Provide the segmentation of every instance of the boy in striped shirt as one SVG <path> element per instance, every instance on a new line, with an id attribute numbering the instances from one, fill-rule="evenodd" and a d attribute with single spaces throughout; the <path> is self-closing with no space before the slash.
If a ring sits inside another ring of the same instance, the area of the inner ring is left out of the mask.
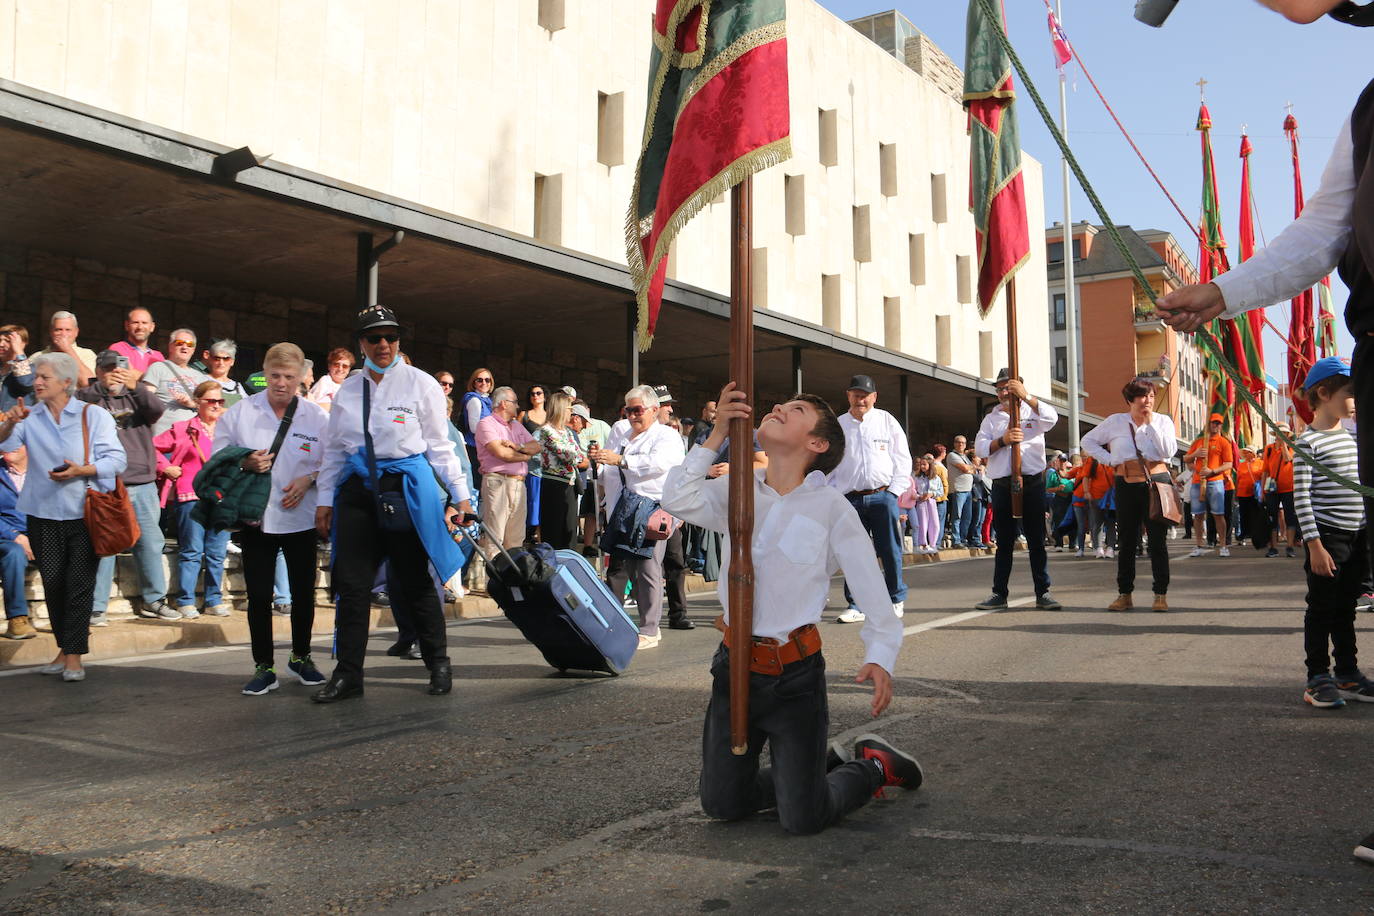
<path id="1" fill-rule="evenodd" d="M 1316 708 L 1340 708 L 1349 699 L 1374 703 L 1374 682 L 1362 675 L 1357 665 L 1355 626 L 1356 603 L 1369 570 L 1363 499 L 1359 494 L 1312 470 L 1311 458 L 1349 479 L 1359 480 L 1356 441 L 1340 422 L 1354 416 L 1354 399 L 1348 359 L 1332 356 L 1316 361 L 1304 379 L 1303 392 L 1315 414 L 1313 421 L 1297 440 L 1305 449 L 1295 449 L 1293 464 L 1295 506 L 1307 556 L 1305 567 L 1308 585 L 1304 633 L 1308 679 L 1303 699 Z M 1335 671 L 1330 670 L 1333 655 Z"/>

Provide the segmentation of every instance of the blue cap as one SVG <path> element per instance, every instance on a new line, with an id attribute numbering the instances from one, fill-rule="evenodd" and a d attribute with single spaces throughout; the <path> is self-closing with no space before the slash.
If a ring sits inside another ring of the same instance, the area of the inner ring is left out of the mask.
<path id="1" fill-rule="evenodd" d="M 1303 382 L 1302 387 L 1307 389 L 1328 378 L 1339 375 L 1349 377 L 1351 372 L 1349 359 L 1338 356 L 1329 356 L 1316 361 L 1309 370 Z"/>

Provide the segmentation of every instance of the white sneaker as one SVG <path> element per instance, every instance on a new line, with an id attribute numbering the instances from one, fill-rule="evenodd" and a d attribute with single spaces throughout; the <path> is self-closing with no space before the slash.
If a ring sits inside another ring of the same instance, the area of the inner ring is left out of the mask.
<path id="1" fill-rule="evenodd" d="M 1105 558 L 1109 559 L 1113 559 L 1115 556 L 1115 549 L 1111 548 L 1107 548 L 1105 554 Z"/>
<path id="2" fill-rule="evenodd" d="M 1201 546 L 1195 546 L 1188 556 L 1194 558 L 1203 556 L 1207 551 Z"/>
<path id="3" fill-rule="evenodd" d="M 1229 557 L 1230 555 L 1229 547 L 1223 545 L 1219 550 L 1219 557 Z"/>
<path id="4" fill-rule="evenodd" d="M 108 619 L 106 614 L 102 613 L 103 614 L 93 614 L 90 620 L 90 627 L 108 627 L 109 625 Z"/>
<path id="5" fill-rule="evenodd" d="M 894 613 L 898 618 L 902 618 L 904 615 L 904 602 L 897 602 L 893 604 L 893 609 Z"/>
<path id="6" fill-rule="evenodd" d="M 1085 556 L 1085 552 L 1084 548 L 1078 548 L 1075 554 L 1076 558 L 1082 558 Z"/>
<path id="7" fill-rule="evenodd" d="M 219 604 L 205 608 L 203 613 L 208 616 L 225 617 L 231 616 L 231 609 L 229 605 L 225 604 Z"/>
<path id="8" fill-rule="evenodd" d="M 640 634 L 638 637 L 638 649 L 651 649 L 659 646 L 661 642 L 661 635 L 652 635 Z"/>
<path id="9" fill-rule="evenodd" d="M 229 541 L 226 545 L 226 553 L 230 555 L 241 555 L 241 547 L 232 541 Z"/>
<path id="10" fill-rule="evenodd" d="M 1095 552 L 1095 557 L 1101 559 L 1106 557 L 1105 549 L 1101 547 L 1098 547 Z"/>
<path id="11" fill-rule="evenodd" d="M 189 619 L 200 617 L 199 611 L 193 606 L 188 605 L 175 608 L 181 617 Z"/>
<path id="12" fill-rule="evenodd" d="M 866 616 L 856 608 L 850 607 L 840 614 L 836 621 L 839 623 L 854 623 L 865 622 Z"/>

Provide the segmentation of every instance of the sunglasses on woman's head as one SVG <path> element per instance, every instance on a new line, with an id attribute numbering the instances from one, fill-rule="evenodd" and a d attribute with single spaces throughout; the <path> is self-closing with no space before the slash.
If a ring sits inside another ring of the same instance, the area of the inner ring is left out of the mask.
<path id="1" fill-rule="evenodd" d="M 392 333 L 383 333 L 369 334 L 364 336 L 364 340 L 371 344 L 375 345 L 384 340 L 389 343 L 394 343 L 400 340 L 400 333 L 390 332 Z"/>

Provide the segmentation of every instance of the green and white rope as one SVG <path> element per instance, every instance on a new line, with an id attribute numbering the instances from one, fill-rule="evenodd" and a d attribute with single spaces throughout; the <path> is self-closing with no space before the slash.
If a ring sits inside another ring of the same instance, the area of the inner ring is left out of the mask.
<path id="1" fill-rule="evenodd" d="M 1034 105 L 1101 221 L 1111 241 L 1152 303 L 1157 306 L 1159 298 L 1128 248 L 1097 193 L 1085 174 L 1016 52 L 1002 24 L 1001 13 L 992 0 L 974 0 L 980 4 L 988 20 L 996 24 L 996 34 Z M 1239 371 L 1226 356 L 1220 344 L 1206 328 L 1199 328 L 1195 336 L 1215 358 L 1244 401 L 1255 410 L 1277 438 L 1303 457 L 1306 463 L 1324 477 L 1367 498 L 1374 498 L 1374 488 L 1348 478 L 1317 460 L 1314 454 L 1290 435 L 1284 433 L 1247 388 Z"/>

